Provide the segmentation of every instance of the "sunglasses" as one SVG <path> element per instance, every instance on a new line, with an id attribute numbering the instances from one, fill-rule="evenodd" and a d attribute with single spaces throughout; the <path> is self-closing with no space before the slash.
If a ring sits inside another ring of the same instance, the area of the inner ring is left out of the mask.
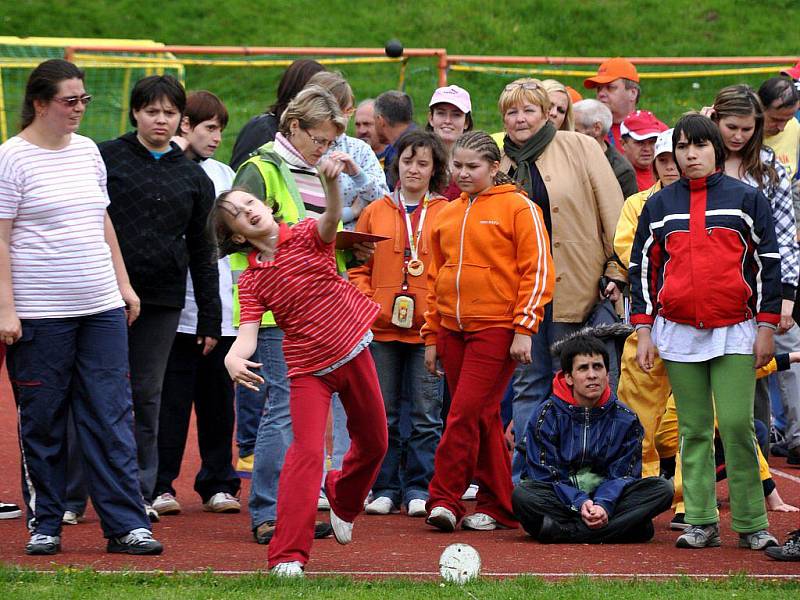
<path id="1" fill-rule="evenodd" d="M 516 88 L 521 88 L 525 90 L 537 90 L 542 88 L 539 84 L 532 82 L 514 82 L 505 86 L 505 91 L 512 91 Z"/>
<path id="2" fill-rule="evenodd" d="M 88 104 L 92 101 L 92 95 L 86 95 L 81 96 L 59 97 L 55 97 L 52 99 L 69 107 L 75 107 L 79 102 L 84 106 Z"/>

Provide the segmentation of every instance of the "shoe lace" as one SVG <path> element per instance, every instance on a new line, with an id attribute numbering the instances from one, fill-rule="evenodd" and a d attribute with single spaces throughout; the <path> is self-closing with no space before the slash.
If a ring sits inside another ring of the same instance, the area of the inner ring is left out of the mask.
<path id="1" fill-rule="evenodd" d="M 30 539 L 30 543 L 35 544 L 42 544 L 46 543 L 55 542 L 55 537 L 44 534 L 34 533 Z"/>

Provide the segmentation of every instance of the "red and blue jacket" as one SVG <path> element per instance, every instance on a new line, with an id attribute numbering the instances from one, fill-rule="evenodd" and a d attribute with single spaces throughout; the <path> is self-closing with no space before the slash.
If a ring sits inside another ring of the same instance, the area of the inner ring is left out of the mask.
<path id="1" fill-rule="evenodd" d="M 759 323 L 779 324 L 781 304 L 780 256 L 769 202 L 758 189 L 718 172 L 704 178 L 691 180 L 683 178 L 650 197 L 643 208 L 634 240 L 629 269 L 631 288 L 631 324 L 652 324 L 657 313 L 668 320 L 702 329 L 730 326 L 755 317 Z"/>

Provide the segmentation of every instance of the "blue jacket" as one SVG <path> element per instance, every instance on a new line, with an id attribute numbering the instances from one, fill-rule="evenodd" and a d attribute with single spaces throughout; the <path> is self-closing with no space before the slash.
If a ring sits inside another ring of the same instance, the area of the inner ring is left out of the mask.
<path id="1" fill-rule="evenodd" d="M 552 483 L 556 494 L 566 506 L 577 512 L 586 500 L 591 499 L 605 509 L 609 517 L 613 515 L 615 506 L 625 486 L 641 478 L 642 441 L 643 430 L 636 415 L 608 390 L 594 408 L 578 407 L 561 371 L 554 378 L 553 394 L 533 412 L 526 433 L 528 478 Z"/>

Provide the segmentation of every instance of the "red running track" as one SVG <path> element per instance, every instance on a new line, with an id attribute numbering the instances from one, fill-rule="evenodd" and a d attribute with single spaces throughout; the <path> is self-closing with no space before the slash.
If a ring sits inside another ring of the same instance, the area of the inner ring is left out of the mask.
<path id="1" fill-rule="evenodd" d="M 539 545 L 520 530 L 513 531 L 440 533 L 425 525 L 423 520 L 397 515 L 382 517 L 362 515 L 355 524 L 353 544 L 341 547 L 332 538 L 315 542 L 307 569 L 309 574 L 351 574 L 361 576 L 435 577 L 438 572 L 438 556 L 449 543 L 464 542 L 476 547 L 483 560 L 483 574 L 501 576 L 536 574 L 552 578 L 581 574 L 611 577 L 635 576 L 660 577 L 677 575 L 718 576 L 743 572 L 754 576 L 786 578 L 800 574 L 800 563 L 781 563 L 769 560 L 761 553 L 738 549 L 726 506 L 722 511 L 723 548 L 700 550 L 678 550 L 673 546 L 676 533 L 668 530 L 669 513 L 661 516 L 656 523 L 656 538 L 648 544 L 596 546 L 582 545 Z M 199 463 L 193 428 L 181 476 L 176 486 L 184 511 L 179 515 L 165 518 L 153 527 L 155 536 L 165 544 L 165 552 L 156 558 L 106 554 L 97 517 L 91 508 L 84 523 L 63 528 L 61 553 L 53 557 L 28 557 L 23 552 L 28 535 L 22 519 L 0 521 L 0 563 L 44 570 L 67 566 L 105 570 L 217 571 L 227 573 L 253 572 L 266 569 L 266 548 L 252 541 L 246 509 L 238 516 L 203 513 L 201 503 L 191 487 Z M 0 382 L 0 499 L 21 504 L 16 413 L 5 369 Z M 800 470 L 786 466 L 784 459 L 773 459 L 778 487 L 786 502 L 800 504 Z M 799 514 L 770 513 L 771 531 L 782 539 L 788 531 L 798 528 Z M 244 481 L 242 497 L 245 506 L 250 481 Z M 727 493 L 724 484 L 718 490 L 723 498 Z"/>

